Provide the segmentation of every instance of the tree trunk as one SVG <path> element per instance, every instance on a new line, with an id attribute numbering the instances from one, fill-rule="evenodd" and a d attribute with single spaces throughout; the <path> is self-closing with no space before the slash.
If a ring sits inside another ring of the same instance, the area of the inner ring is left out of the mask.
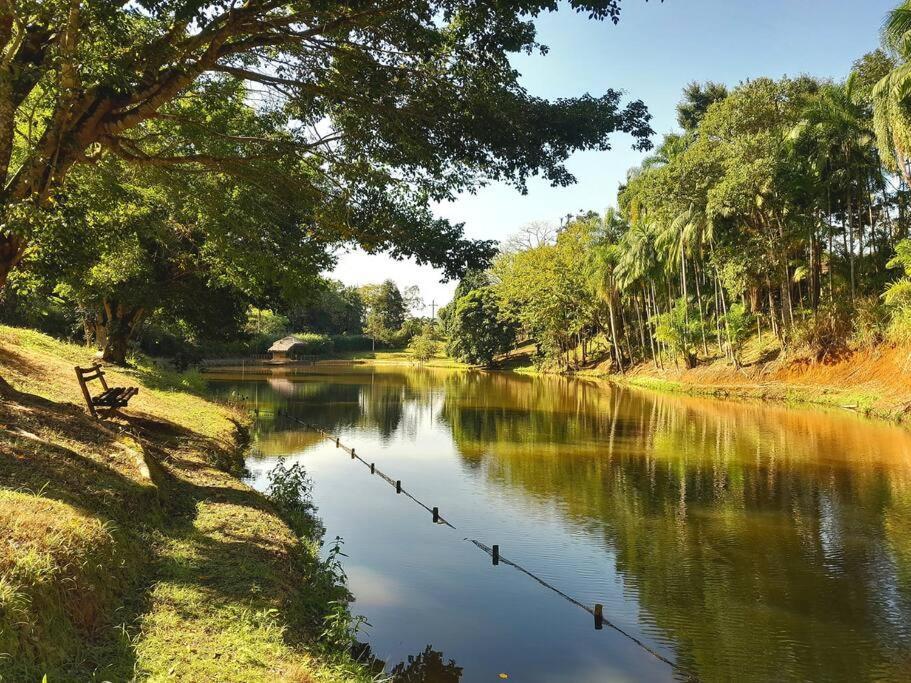
<path id="1" fill-rule="evenodd" d="M 119 365 L 125 365 L 129 342 L 144 313 L 144 309 L 140 307 L 127 307 L 122 304 L 105 301 L 106 325 L 105 324 L 106 339 L 103 347 L 102 360 Z"/>
<path id="2" fill-rule="evenodd" d="M 705 330 L 705 323 L 701 290 L 700 284 L 701 268 L 700 270 L 697 264 L 694 268 L 694 276 L 698 306 L 700 326 L 700 331 L 702 343 L 703 351 L 706 357 L 709 355 Z"/>
<path id="3" fill-rule="evenodd" d="M 623 330 L 623 335 L 627 350 L 629 366 L 635 365 L 635 361 L 630 342 L 629 333 L 629 325 L 626 320 L 624 313 L 622 301 L 620 302 L 619 311 L 620 320 Z"/>
<path id="4" fill-rule="evenodd" d="M 855 270 L 854 247 L 854 217 L 852 200 L 849 192 L 847 202 L 847 208 L 848 212 L 847 221 L 845 228 L 848 240 L 845 246 L 849 260 L 850 278 L 850 289 L 852 305 L 855 298 Z"/>
<path id="5" fill-rule="evenodd" d="M 718 280 L 718 285 L 724 318 L 724 323 L 727 341 L 728 353 L 730 358 L 736 367 L 739 368 L 739 363 L 737 359 L 737 355 L 734 348 L 732 337 L 730 331 L 730 324 L 724 290 L 716 269 L 716 277 Z"/>
<path id="6" fill-rule="evenodd" d="M 656 299 L 655 287 L 654 282 L 650 280 L 649 282 L 650 286 L 651 300 L 653 314 L 655 317 L 653 320 L 651 314 L 652 323 L 650 327 L 650 334 L 653 340 L 656 332 L 657 320 L 657 316 L 660 315 Z M 658 364 L 661 370 L 664 370 L 663 350 L 661 342 L 656 341 Z"/>
<path id="7" fill-rule="evenodd" d="M 625 373 L 620 346 L 618 342 L 613 301 L 613 292 L 610 291 L 608 300 L 609 316 L 612 348 L 614 352 L 615 359 L 621 374 Z"/>
<path id="8" fill-rule="evenodd" d="M 10 272 L 20 263 L 25 253 L 26 243 L 25 239 L 15 234 L 0 234 L 0 294 L 1 296 L 7 283 Z"/>

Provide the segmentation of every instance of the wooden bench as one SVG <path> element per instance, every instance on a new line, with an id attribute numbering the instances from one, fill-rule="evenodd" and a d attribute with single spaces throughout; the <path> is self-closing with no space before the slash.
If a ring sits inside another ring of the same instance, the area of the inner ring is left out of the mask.
<path id="1" fill-rule="evenodd" d="M 129 400 L 140 391 L 135 387 L 109 387 L 105 379 L 105 372 L 99 364 L 94 364 L 88 368 L 75 367 L 75 372 L 88 408 L 93 417 L 98 417 L 97 409 L 102 408 L 112 411 L 128 405 Z M 94 398 L 88 388 L 88 383 L 96 380 L 100 381 L 103 391 Z"/>

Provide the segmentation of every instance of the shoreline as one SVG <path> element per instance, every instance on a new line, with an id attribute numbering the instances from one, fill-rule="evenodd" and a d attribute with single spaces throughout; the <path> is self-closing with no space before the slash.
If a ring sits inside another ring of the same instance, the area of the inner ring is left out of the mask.
<path id="1" fill-rule="evenodd" d="M 627 386 L 672 393 L 730 399 L 764 401 L 787 405 L 807 405 L 842 409 L 864 416 L 907 426 L 911 420 L 911 355 L 907 348 L 885 345 L 852 351 L 827 361 L 819 361 L 802 358 L 778 358 L 763 364 L 757 363 L 737 369 L 723 361 L 704 364 L 692 369 L 657 369 L 651 363 L 638 365 L 623 375 L 585 371 L 575 376 L 601 378 L 620 386 Z"/>
<path id="2" fill-rule="evenodd" d="M 730 399 L 763 401 L 786 405 L 807 405 L 842 409 L 867 417 L 904 425 L 911 423 L 911 351 L 901 346 L 882 346 L 852 351 L 827 361 L 779 357 L 764 363 L 757 361 L 737 369 L 721 359 L 706 362 L 690 370 L 673 368 L 657 369 L 651 362 L 641 363 L 624 374 L 617 374 L 596 366 L 571 372 L 556 372 L 524 365 L 487 369 L 444 358 L 421 364 L 413 362 L 400 352 L 387 352 L 379 357 L 324 358 L 303 364 L 269 365 L 261 366 L 270 373 L 277 368 L 315 367 L 336 365 L 397 366 L 502 373 L 532 376 L 558 376 L 602 381 L 618 386 L 632 387 L 669 393 Z M 237 368 L 213 367 L 212 371 L 241 370 Z"/>

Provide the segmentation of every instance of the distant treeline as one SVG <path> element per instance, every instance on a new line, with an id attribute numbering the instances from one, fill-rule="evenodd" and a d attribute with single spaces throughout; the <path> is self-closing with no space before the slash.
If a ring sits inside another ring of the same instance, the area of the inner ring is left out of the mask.
<path id="1" fill-rule="evenodd" d="M 651 156 L 629 172 L 616 209 L 568 216 L 559 227 L 534 224 L 505 244 L 490 269 L 463 280 L 458 299 L 445 312 L 453 354 L 485 363 L 514 344 L 533 343 L 538 362 L 568 369 L 608 356 L 619 372 L 640 361 L 693 366 L 706 359 L 725 357 L 739 365 L 744 343 L 752 334 L 775 340 L 780 349 L 803 349 L 818 358 L 856 346 L 911 339 L 911 221 L 908 183 L 911 170 L 911 72 L 909 66 L 911 26 L 894 19 L 887 29 L 887 47 L 860 58 L 844 82 L 832 82 L 808 77 L 749 80 L 730 90 L 715 83 L 689 85 L 678 107 L 679 131 L 667 135 Z"/>

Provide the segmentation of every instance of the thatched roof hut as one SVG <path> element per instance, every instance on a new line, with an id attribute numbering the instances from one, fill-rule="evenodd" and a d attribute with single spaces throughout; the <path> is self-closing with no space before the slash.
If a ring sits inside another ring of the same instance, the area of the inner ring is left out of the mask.
<path id="1" fill-rule="evenodd" d="M 290 355 L 296 346 L 303 344 L 298 338 L 293 335 L 289 335 L 275 342 L 268 350 L 273 360 L 291 360 Z"/>

